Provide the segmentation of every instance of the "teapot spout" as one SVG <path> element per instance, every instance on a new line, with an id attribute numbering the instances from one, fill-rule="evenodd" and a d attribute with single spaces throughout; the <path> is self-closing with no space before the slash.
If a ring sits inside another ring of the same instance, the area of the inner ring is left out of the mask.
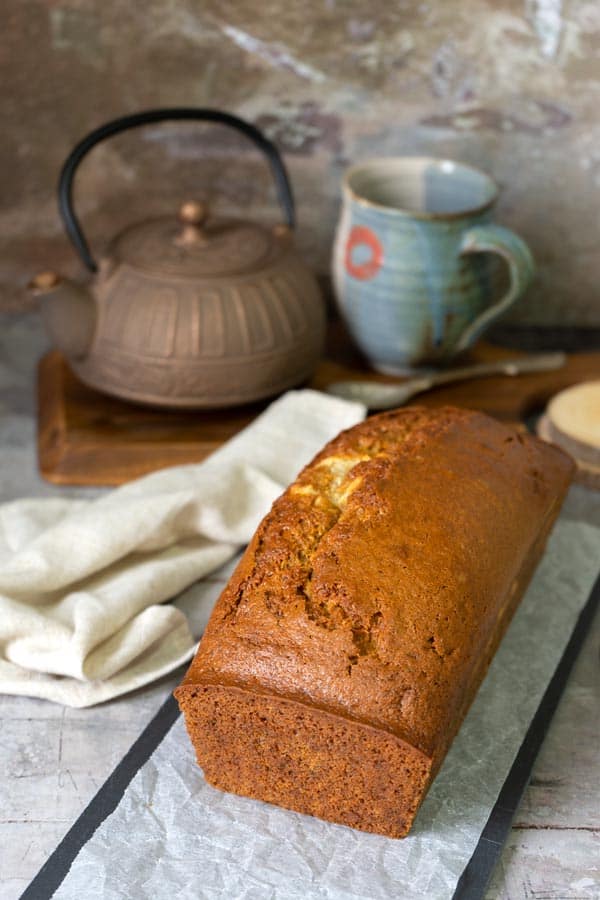
<path id="1" fill-rule="evenodd" d="M 46 330 L 54 345 L 65 354 L 66 358 L 78 360 L 86 356 L 92 342 L 96 321 L 95 304 L 92 293 L 85 287 L 51 272 L 43 272 L 36 276 L 29 286 L 33 293 L 40 298 L 40 311 Z"/>

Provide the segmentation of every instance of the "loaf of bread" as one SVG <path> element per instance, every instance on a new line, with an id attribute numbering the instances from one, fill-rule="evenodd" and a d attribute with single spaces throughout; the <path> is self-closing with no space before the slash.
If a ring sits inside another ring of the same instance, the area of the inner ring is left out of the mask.
<path id="1" fill-rule="evenodd" d="M 370 418 L 331 441 L 273 506 L 261 524 L 215 608 L 197 654 L 176 695 L 205 778 L 212 786 L 364 830 L 394 837 L 404 837 L 462 721 L 538 561 L 572 475 L 572 462 L 562 451 L 479 413 L 450 408 L 431 410 L 414 406 Z"/>

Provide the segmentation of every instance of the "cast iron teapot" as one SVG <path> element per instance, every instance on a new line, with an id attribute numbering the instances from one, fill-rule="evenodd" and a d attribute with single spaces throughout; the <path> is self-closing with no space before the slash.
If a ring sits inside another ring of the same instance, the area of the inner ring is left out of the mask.
<path id="1" fill-rule="evenodd" d="M 48 271 L 37 276 L 31 286 L 41 298 L 41 310 L 49 334 L 82 381 L 100 391 L 136 402 L 167 407 L 194 408 L 225 407 L 255 401 L 299 384 L 310 376 L 322 351 L 325 326 L 324 305 L 315 279 L 293 248 L 294 202 L 288 175 L 276 147 L 255 127 L 233 115 L 213 110 L 179 108 L 144 112 L 112 121 L 89 134 L 75 147 L 64 164 L 59 181 L 59 208 L 66 230 L 86 268 L 95 275 L 89 284 L 77 284 Z M 199 120 L 226 124 L 245 134 L 267 156 L 276 184 L 285 222 L 270 229 L 254 222 L 213 216 L 202 203 L 184 202 L 177 215 L 169 215 L 130 225 L 113 240 L 97 266 L 73 210 L 72 192 L 74 173 L 85 155 L 100 141 L 127 129 L 165 120 Z"/>

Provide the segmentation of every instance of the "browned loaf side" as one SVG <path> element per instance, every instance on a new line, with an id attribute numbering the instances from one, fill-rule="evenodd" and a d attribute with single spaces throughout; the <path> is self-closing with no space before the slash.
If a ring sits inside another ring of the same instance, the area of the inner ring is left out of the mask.
<path id="1" fill-rule="evenodd" d="M 207 782 L 219 788 L 368 831 L 404 837 L 473 698 L 539 558 L 571 478 L 572 462 L 562 451 L 475 412 L 456 409 L 405 408 L 371 418 L 332 440 L 274 505 L 261 524 L 215 608 L 196 657 L 176 694 Z"/>

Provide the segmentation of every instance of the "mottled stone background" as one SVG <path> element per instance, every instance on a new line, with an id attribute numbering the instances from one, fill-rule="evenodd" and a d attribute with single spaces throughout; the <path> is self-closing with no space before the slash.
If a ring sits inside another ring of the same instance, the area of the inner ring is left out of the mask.
<path id="1" fill-rule="evenodd" d="M 384 0 L 305 0 L 296 3 L 282 0 L 145 0 L 144 4 L 123 0 L 2 0 L 0 54 L 2 139 L 0 143 L 0 303 L 6 308 L 26 303 L 25 283 L 35 271 L 50 266 L 76 273 L 77 263 L 61 230 L 53 192 L 59 167 L 73 144 L 88 130 L 117 115 L 160 105 L 204 105 L 231 110 L 257 123 L 280 145 L 290 166 L 298 202 L 300 244 L 311 264 L 325 275 L 338 208 L 340 174 L 350 162 L 372 155 L 427 153 L 450 156 L 479 165 L 495 175 L 504 188 L 497 219 L 517 229 L 530 243 L 541 268 L 537 283 L 511 317 L 511 322 L 582 325 L 600 325 L 600 47 L 600 4 L 594 0 L 449 0 L 419 3 Z M 167 124 L 122 136 L 96 149 L 82 167 L 77 186 L 77 204 L 96 250 L 126 222 L 157 212 L 174 210 L 184 198 L 199 197 L 224 210 L 241 208 L 269 222 L 277 217 L 266 167 L 241 139 L 222 128 Z"/>

